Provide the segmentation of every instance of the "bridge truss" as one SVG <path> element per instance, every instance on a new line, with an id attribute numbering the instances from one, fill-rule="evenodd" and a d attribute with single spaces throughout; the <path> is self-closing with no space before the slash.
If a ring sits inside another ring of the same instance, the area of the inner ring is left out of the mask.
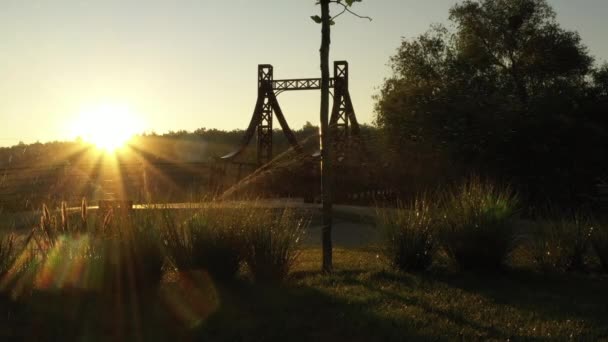
<path id="1" fill-rule="evenodd" d="M 251 120 L 239 147 L 233 152 L 221 157 L 222 160 L 231 161 L 237 157 L 246 149 L 255 134 L 257 139 L 257 163 L 262 166 L 271 160 L 273 156 L 273 117 L 278 120 L 282 130 L 291 146 L 297 151 L 302 151 L 301 147 L 289 126 L 276 96 L 285 91 L 308 90 L 321 90 L 321 78 L 288 79 L 274 80 L 273 66 L 268 64 L 260 64 L 258 68 L 258 96 Z M 348 140 L 354 135 L 359 135 L 359 126 L 355 114 L 348 87 L 349 74 L 348 61 L 335 61 L 334 66 L 334 77 L 330 79 L 330 88 L 334 89 L 334 102 L 329 124 L 331 129 L 333 142 L 341 151 L 346 148 Z"/>

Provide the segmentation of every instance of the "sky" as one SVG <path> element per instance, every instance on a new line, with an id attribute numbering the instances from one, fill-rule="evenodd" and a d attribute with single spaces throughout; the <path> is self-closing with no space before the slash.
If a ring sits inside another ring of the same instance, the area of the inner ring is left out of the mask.
<path id="1" fill-rule="evenodd" d="M 138 130 L 161 133 L 173 130 L 192 130 L 203 127 L 229 130 L 247 128 L 257 96 L 257 64 L 274 64 L 275 79 L 319 77 L 320 27 L 309 18 L 320 11 L 314 0 L 242 0 L 222 1 L 198 0 L 0 0 L 0 146 L 39 141 L 72 140 L 79 133 L 73 125 L 100 108 L 121 108 L 120 112 L 138 117 Z M 427 30 L 432 23 L 447 23 L 448 10 L 457 0 L 365 0 L 354 7 L 357 12 L 373 17 L 372 22 L 346 15 L 341 16 L 332 28 L 331 60 L 348 60 L 350 65 L 350 91 L 359 122 L 373 123 L 374 95 L 390 72 L 387 62 L 404 38 L 413 38 Z M 608 25 L 603 16 L 608 12 L 608 0 L 548 0 L 557 13 L 558 20 L 564 28 L 577 31 L 599 63 L 608 59 L 608 45 L 604 40 Z M 319 91 L 281 93 L 279 102 L 291 128 L 301 128 L 307 121 L 317 124 L 319 115 Z M 121 126 L 121 114 L 108 118 Z"/>

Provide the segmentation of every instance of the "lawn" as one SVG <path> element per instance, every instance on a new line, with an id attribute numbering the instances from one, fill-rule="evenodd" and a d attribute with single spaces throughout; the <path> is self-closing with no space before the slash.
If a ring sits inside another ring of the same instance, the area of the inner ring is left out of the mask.
<path id="1" fill-rule="evenodd" d="M 37 291 L 15 303 L 3 302 L 4 312 L 0 319 L 0 340 L 35 340 L 172 340 L 275 341 L 293 340 L 352 341 L 421 340 L 532 340 L 543 339 L 608 340 L 608 277 L 589 274 L 542 274 L 518 268 L 501 274 L 478 274 L 454 271 L 440 265 L 422 274 L 401 274 L 389 270 L 375 251 L 368 249 L 335 249 L 335 271 L 331 276 L 319 273 L 320 250 L 312 248 L 303 250 L 288 282 L 280 287 L 253 285 L 245 270 L 237 281 L 223 284 L 215 282 L 203 272 L 177 273 L 168 271 L 159 291 L 152 290 L 121 298 L 109 293 L 96 293 L 65 289 L 58 291 Z"/>

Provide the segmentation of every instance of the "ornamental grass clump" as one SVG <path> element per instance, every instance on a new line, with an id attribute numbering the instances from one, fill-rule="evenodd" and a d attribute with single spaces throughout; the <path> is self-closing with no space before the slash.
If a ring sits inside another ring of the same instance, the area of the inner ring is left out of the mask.
<path id="1" fill-rule="evenodd" d="M 16 239 L 14 234 L 8 234 L 3 231 L 0 235 L 0 281 L 6 275 L 13 266 L 17 257 L 16 248 Z"/>
<path id="2" fill-rule="evenodd" d="M 550 215 L 551 218 L 545 219 L 538 223 L 531 239 L 531 245 L 530 249 L 534 261 L 539 268 L 544 271 L 579 271 L 584 269 L 584 262 L 585 256 L 589 248 L 593 224 L 592 219 L 583 215 L 577 214 L 572 217 L 553 218 L 557 215 Z"/>
<path id="3" fill-rule="evenodd" d="M 302 236 L 310 221 L 307 215 L 299 215 L 291 209 L 272 209 L 252 208 L 243 222 L 245 240 L 245 259 L 253 277 L 256 282 L 278 284 L 285 280 L 298 255 L 298 249 Z"/>
<path id="4" fill-rule="evenodd" d="M 416 199 L 410 206 L 401 206 L 395 209 L 383 209 L 378 211 L 378 224 L 384 235 L 383 253 L 392 267 L 403 272 L 427 270 L 431 266 L 436 249 L 437 219 L 436 221 L 437 208 L 424 198 Z"/>
<path id="5" fill-rule="evenodd" d="M 444 246 L 447 252 L 457 263 L 461 269 L 468 270 L 495 271 L 502 269 L 514 246 L 514 221 L 518 201 L 516 195 L 507 187 L 502 187 L 474 178 L 466 181 L 463 185 L 447 194 L 445 198 L 443 216 L 441 224 L 441 235 Z"/>
<path id="6" fill-rule="evenodd" d="M 18 291 L 15 291 L 16 286 L 25 274 L 27 264 L 23 264 L 23 260 L 19 261 L 19 252 L 17 249 L 17 242 L 16 235 L 2 231 L 0 234 L 0 308 L 2 306 L 3 314 L 10 317 L 14 308 L 15 300 Z"/>
<path id="7" fill-rule="evenodd" d="M 118 215 L 114 217 L 113 229 L 108 230 L 109 234 L 99 238 L 104 246 L 106 262 L 106 274 L 114 284 L 119 286 L 121 291 L 125 285 L 130 289 L 157 288 L 162 280 L 163 271 L 166 255 L 161 234 L 161 226 L 162 222 L 159 212 L 151 210 L 141 212 L 134 211 L 128 215 Z"/>
<path id="8" fill-rule="evenodd" d="M 83 198 L 80 213 L 69 214 L 66 202 L 62 202 L 58 216 L 53 215 L 47 206 L 43 203 L 39 224 L 31 231 L 31 238 L 37 246 L 44 256 L 48 251 L 52 249 L 59 240 L 68 236 L 75 236 L 88 231 L 87 216 L 87 208 L 86 199 Z M 75 215 L 79 218 L 74 220 Z"/>
<path id="9" fill-rule="evenodd" d="M 605 224 L 596 224 L 593 228 L 591 234 L 591 242 L 594 249 L 598 257 L 604 272 L 608 273 L 608 225 L 604 223 Z"/>
<path id="10" fill-rule="evenodd" d="M 206 269 L 210 275 L 218 280 L 228 280 L 235 277 L 242 263 L 244 256 L 244 246 L 243 225 L 247 217 L 248 209 L 243 207 L 231 208 L 224 208 L 214 205 L 210 205 L 201 209 L 191 218 L 187 220 L 182 224 L 177 224 L 172 218 L 166 218 L 166 223 L 163 235 L 171 260 L 178 269 L 184 271 L 199 269 Z"/>
<path id="11" fill-rule="evenodd" d="M 39 226 L 33 229 L 25 244 L 32 244 L 40 263 L 36 272 L 36 283 L 39 288 L 81 288 L 87 290 L 103 290 L 115 293 L 157 287 L 161 281 L 165 254 L 160 233 L 158 213 L 154 210 L 140 211 L 116 211 L 112 209 L 97 219 L 95 227 L 88 227 L 88 214 L 84 200 L 77 220 L 70 219 L 66 206 L 62 205 L 59 215 L 55 216 L 44 205 Z M 64 274 L 79 275 L 76 277 L 63 277 Z"/>

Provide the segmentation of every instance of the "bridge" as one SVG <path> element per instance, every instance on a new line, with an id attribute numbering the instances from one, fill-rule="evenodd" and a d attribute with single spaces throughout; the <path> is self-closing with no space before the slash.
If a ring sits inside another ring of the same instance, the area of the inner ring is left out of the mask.
<path id="1" fill-rule="evenodd" d="M 321 90 L 321 78 L 285 79 L 274 80 L 274 67 L 269 64 L 259 64 L 258 69 L 258 96 L 251 119 L 240 144 L 234 151 L 220 158 L 223 161 L 234 161 L 248 146 L 254 135 L 256 135 L 257 149 L 257 163 L 262 166 L 273 159 L 273 118 L 276 117 L 287 140 L 296 151 L 303 151 L 288 124 L 285 116 L 279 104 L 277 97 L 280 93 L 287 91 L 316 90 Z M 334 90 L 333 96 L 334 100 L 332 111 L 329 123 L 333 141 L 338 146 L 346 146 L 346 142 L 353 136 L 359 135 L 360 131 L 349 91 L 349 66 L 347 61 L 335 61 L 334 66 L 334 77 L 330 79 L 330 89 Z"/>

